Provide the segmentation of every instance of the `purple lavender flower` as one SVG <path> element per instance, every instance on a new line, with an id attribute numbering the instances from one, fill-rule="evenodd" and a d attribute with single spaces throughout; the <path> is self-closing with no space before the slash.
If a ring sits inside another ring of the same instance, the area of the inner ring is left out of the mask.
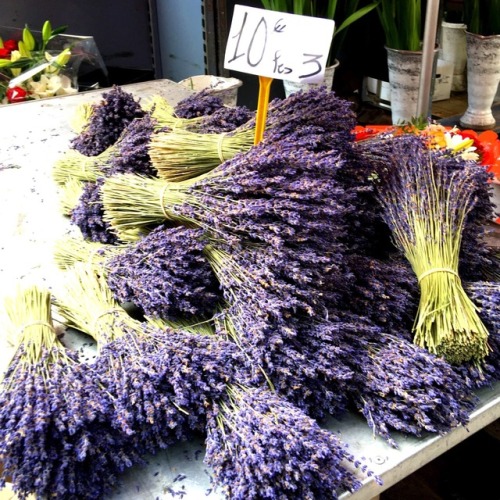
<path id="1" fill-rule="evenodd" d="M 202 317 L 212 316 L 220 298 L 219 284 L 203 254 L 205 244 L 202 230 L 181 227 L 171 228 L 160 226 L 120 253 L 110 258 L 106 263 L 107 283 L 117 299 L 122 302 L 131 302 L 142 309 L 147 316 L 168 319 L 197 316 Z"/>
<path id="2" fill-rule="evenodd" d="M 210 115 L 224 106 L 223 102 L 218 96 L 211 94 L 208 89 L 204 89 L 178 102 L 174 108 L 175 113 L 177 117 L 189 119 Z"/>
<path id="3" fill-rule="evenodd" d="M 83 187 L 82 193 L 79 199 L 77 206 L 72 209 L 70 219 L 72 224 L 76 225 L 80 230 L 84 239 L 95 242 L 110 244 L 116 244 L 118 239 L 111 229 L 110 225 L 103 217 L 103 204 L 101 198 L 101 187 L 104 181 L 103 177 L 94 182 L 86 182 Z"/>
<path id="4" fill-rule="evenodd" d="M 83 131 L 71 141 L 71 147 L 77 150 L 81 153 L 87 156 L 95 156 L 103 152 L 116 142 L 128 124 L 136 118 L 144 117 L 144 112 L 132 94 L 124 91 L 121 87 L 114 85 L 112 89 L 102 94 L 102 99 L 99 103 L 94 105 L 90 119 Z"/>
<path id="5" fill-rule="evenodd" d="M 390 433 L 394 430 L 419 437 L 425 432 L 444 434 L 454 427 L 467 424 L 471 412 L 477 403 L 477 398 L 461 377 L 450 364 L 400 336 L 384 334 L 370 337 L 357 335 L 352 329 L 341 325 L 339 331 L 345 335 L 343 342 L 349 343 L 357 352 L 350 362 L 355 364 L 356 375 L 347 388 L 349 396 L 357 410 L 361 412 L 374 432 L 386 439 L 391 446 L 398 447 Z"/>
<path id="6" fill-rule="evenodd" d="M 116 144 L 116 150 L 112 155 L 107 165 L 103 166 L 103 171 L 106 176 L 122 173 L 130 172 L 153 177 L 157 176 L 157 172 L 152 165 L 149 153 L 149 144 L 156 125 L 150 114 L 146 113 L 143 117 L 132 120 L 124 130 Z"/>
<path id="7" fill-rule="evenodd" d="M 198 133 L 221 133 L 230 132 L 241 126 L 242 126 L 255 116 L 255 113 L 245 106 L 228 107 L 224 106 L 205 116 L 204 115 L 197 128 Z"/>
<path id="8" fill-rule="evenodd" d="M 354 459 L 349 453 L 345 444 L 334 434 L 319 427 L 318 423 L 268 389 L 231 386 L 225 398 L 211 411 L 208 427 L 206 463 L 214 470 L 216 486 L 220 486 L 228 498 L 241 499 L 318 498 L 335 499 L 344 490 L 354 491 L 362 485 L 347 464 L 354 466 Z"/>

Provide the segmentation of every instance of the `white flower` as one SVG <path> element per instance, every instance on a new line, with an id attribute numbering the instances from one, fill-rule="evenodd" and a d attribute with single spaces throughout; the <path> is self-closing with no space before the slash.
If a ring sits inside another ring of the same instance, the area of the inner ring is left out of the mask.
<path id="1" fill-rule="evenodd" d="M 66 75 L 51 75 L 41 74 L 39 81 L 30 80 L 27 84 L 28 91 L 30 92 L 30 97 L 36 99 L 77 93 L 78 90 L 72 86 L 71 81 Z"/>
<path id="2" fill-rule="evenodd" d="M 446 148 L 461 156 L 463 159 L 476 161 L 479 160 L 479 155 L 475 152 L 477 148 L 473 146 L 474 142 L 471 138 L 465 138 L 458 133 L 458 129 L 454 128 L 449 131 L 445 132 L 444 136 L 446 143 Z"/>

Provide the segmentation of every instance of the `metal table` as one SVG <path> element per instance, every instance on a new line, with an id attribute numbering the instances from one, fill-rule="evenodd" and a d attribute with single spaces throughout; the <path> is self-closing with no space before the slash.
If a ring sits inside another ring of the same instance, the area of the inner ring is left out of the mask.
<path id="1" fill-rule="evenodd" d="M 52 261 L 53 242 L 75 230 L 60 213 L 56 186 L 51 177 L 51 167 L 60 154 L 67 150 L 70 140 L 74 135 L 69 124 L 77 106 L 82 103 L 98 101 L 105 89 L 80 94 L 0 107 L 0 122 L 2 126 L 2 142 L 0 158 L 0 209 L 3 215 L 0 221 L 0 299 L 11 293 L 18 280 L 32 280 L 49 288 L 60 272 Z M 369 468 L 381 477 L 384 483 L 381 487 L 372 479 L 364 481 L 363 488 L 353 494 L 343 493 L 341 500 L 365 500 L 377 497 L 383 491 L 500 417 L 500 382 L 492 387 L 479 391 L 480 403 L 472 414 L 468 428 L 458 427 L 444 436 L 430 435 L 419 439 L 395 434 L 400 450 L 392 449 L 380 437 L 374 437 L 366 422 L 360 415 L 348 414 L 342 421 L 330 420 L 325 427 L 339 433 L 356 457 L 364 459 Z M 172 498 L 174 492 L 184 493 L 183 499 L 222 498 L 221 493 L 212 489 L 210 473 L 203 463 L 204 452 L 203 435 L 148 458 L 149 465 L 142 467 L 135 467 L 124 473 L 123 482 L 112 495 L 112 499 L 149 500 Z M 122 86 L 139 97 L 161 94 L 174 103 L 191 93 L 168 79 Z M 4 369 L 13 350 L 0 337 L 0 371 Z M 84 341 L 76 334 L 67 338 L 76 347 Z"/>

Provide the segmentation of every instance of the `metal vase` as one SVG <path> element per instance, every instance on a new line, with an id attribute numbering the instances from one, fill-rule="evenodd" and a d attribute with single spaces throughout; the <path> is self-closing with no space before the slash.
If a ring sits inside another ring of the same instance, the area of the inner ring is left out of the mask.
<path id="1" fill-rule="evenodd" d="M 392 123 L 395 125 L 410 122 L 412 119 L 417 117 L 417 108 L 422 67 L 422 51 L 412 51 L 393 49 L 386 46 L 389 76 L 391 103 L 391 111 Z M 434 49 L 434 67 L 436 62 L 436 56 L 438 49 Z"/>
<path id="2" fill-rule="evenodd" d="M 492 112 L 492 107 L 500 80 L 500 35 L 483 36 L 466 31 L 467 67 L 467 94 L 468 106 L 466 111 L 460 120 L 460 125 L 464 128 L 469 128 L 477 130 L 485 130 L 493 128 L 496 122 Z"/>

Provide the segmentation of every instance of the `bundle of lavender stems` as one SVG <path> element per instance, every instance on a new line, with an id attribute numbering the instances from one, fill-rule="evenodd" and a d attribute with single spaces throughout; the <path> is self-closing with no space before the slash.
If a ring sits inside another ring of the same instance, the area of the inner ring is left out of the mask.
<path id="1" fill-rule="evenodd" d="M 244 123 L 233 130 L 229 125 L 228 131 L 214 132 L 212 127 L 209 134 L 207 128 L 201 126 L 199 131 L 180 129 L 156 135 L 150 143 L 150 155 L 160 178 L 171 181 L 180 181 L 197 176 L 209 171 L 243 151 L 249 151 L 254 144 L 255 130 L 255 117 L 244 122 L 245 117 L 250 116 L 244 108 L 233 110 L 232 122 Z M 273 142 L 292 137 L 297 142 L 296 137 L 305 129 L 309 135 L 312 131 L 321 132 L 323 147 L 333 140 L 344 142 L 351 138 L 351 131 L 355 124 L 355 116 L 349 104 L 324 88 L 319 88 L 313 91 L 292 96 L 285 100 L 276 99 L 269 104 L 265 132 L 266 141 Z M 210 117 L 220 118 L 229 114 L 221 107 Z"/>
<path id="2" fill-rule="evenodd" d="M 239 432 L 215 438 L 214 418 L 229 399 L 234 402 L 241 386 L 248 388 L 241 392 L 243 402 L 257 418 L 264 418 L 262 430 L 273 434 L 277 444 L 286 435 L 287 451 L 276 471 L 260 478 L 238 476 L 238 482 L 250 489 L 241 491 L 230 498 L 272 498 L 295 492 L 324 492 L 335 499 L 337 491 L 357 489 L 361 484 L 352 471 L 357 467 L 365 473 L 371 474 L 346 451 L 346 446 L 337 436 L 319 427 L 318 423 L 295 406 L 265 387 L 263 375 L 255 376 L 249 368 L 247 357 L 237 344 L 225 336 L 213 335 L 197 335 L 179 330 L 158 330 L 147 326 L 127 328 L 114 320 L 94 328 L 94 336 L 101 346 L 94 370 L 106 391 L 110 395 L 115 414 L 113 421 L 124 434 L 132 436 L 132 442 L 142 450 L 153 451 L 148 445 L 166 448 L 176 440 L 189 438 L 189 431 L 205 431 L 211 435 L 206 462 L 214 471 L 216 484 L 231 490 L 236 486 L 228 485 L 228 474 L 234 474 L 244 457 L 276 464 L 276 456 L 254 447 L 253 443 L 240 438 L 243 427 L 238 425 Z M 67 280 L 62 298 L 57 300 L 58 310 L 67 320 L 68 324 L 88 331 L 88 324 L 99 324 L 90 320 L 91 311 L 116 308 L 102 280 L 89 268 L 79 269 L 77 264 L 73 280 Z M 70 302 L 83 299 L 86 305 L 95 305 L 77 316 L 83 319 L 75 320 Z M 227 460 L 221 470 L 220 453 L 237 446 L 237 455 Z M 242 412 L 224 411 L 224 424 L 231 426 L 231 418 L 244 419 Z M 255 421 L 248 421 L 248 433 L 255 433 Z M 275 421 L 273 428 L 269 427 L 268 417 Z M 244 468 L 250 471 L 252 466 L 248 462 Z"/>
<path id="3" fill-rule="evenodd" d="M 477 313 L 476 307 L 464 291 L 459 274 L 459 259 L 461 250 L 462 234 L 466 225 L 466 221 L 476 202 L 478 186 L 486 186 L 485 169 L 477 164 L 438 152 L 432 152 L 420 137 L 409 135 L 392 139 L 392 152 L 398 159 L 398 169 L 390 169 L 383 163 L 378 193 L 386 223 L 391 229 L 396 244 L 411 264 L 419 282 L 420 300 L 414 327 L 414 342 L 419 345 L 455 364 L 471 361 L 480 364 L 490 352 L 488 344 L 488 331 Z"/>
<path id="4" fill-rule="evenodd" d="M 128 437 L 114 431 L 114 424 L 109 417 L 107 395 L 101 389 L 94 368 L 80 362 L 76 353 L 68 350 L 60 341 L 52 320 L 50 294 L 47 290 L 32 286 L 18 291 L 16 295 L 5 303 L 10 322 L 6 326 L 14 329 L 12 338 L 17 348 L 1 384 L 0 437 L 0 455 L 3 466 L 0 481 L 2 487 L 8 479 L 19 498 L 26 498 L 30 495 L 60 499 L 77 497 L 86 499 L 99 498 L 111 491 L 120 473 L 134 463 L 140 463 L 142 454 L 132 448 Z"/>
<path id="5" fill-rule="evenodd" d="M 419 283 L 399 244 L 390 237 L 394 228 L 383 195 L 394 186 L 401 160 L 411 168 L 424 157 L 415 139 L 382 138 L 359 145 L 352 142 L 355 117 L 350 104 L 322 88 L 270 103 L 270 119 L 263 142 L 221 160 L 199 176 L 173 182 L 160 178 L 161 162 L 151 163 L 151 142 L 165 124 L 192 138 L 229 133 L 253 129 L 253 117 L 241 110 L 229 111 L 213 98 L 193 96 L 175 110 L 163 108 L 164 119 L 186 120 L 161 123 L 161 102 L 139 112 L 129 96 L 127 107 L 128 133 L 119 141 L 115 131 L 126 126 L 101 118 L 99 122 L 108 145 L 123 143 L 122 153 L 111 155 L 81 203 L 82 238 L 91 247 L 69 248 L 59 259 L 69 276 L 53 302 L 66 324 L 95 338 L 99 349 L 95 363 L 73 362 L 94 381 L 92 396 L 99 403 L 99 443 L 89 436 L 83 463 L 97 449 L 102 455 L 99 472 L 115 480 L 117 472 L 140 462 L 141 456 L 189 438 L 193 431 L 207 434 L 207 463 L 227 498 L 337 498 L 342 491 L 357 489 L 363 476 L 371 474 L 336 435 L 321 428 L 323 419 L 353 410 L 363 415 L 373 432 L 397 448 L 394 431 L 420 436 L 426 432 L 441 434 L 466 423 L 477 401 L 473 391 L 500 378 L 499 294 L 485 269 L 496 258 L 479 243 L 482 225 L 488 216 L 486 176 L 457 159 L 436 159 L 450 177 L 459 178 L 465 165 L 471 173 L 471 201 L 462 220 L 450 225 L 461 230 L 460 269 L 466 268 L 467 292 L 486 331 L 488 343 L 453 365 L 439 352 L 415 344 L 412 329 L 419 305 Z M 80 142 L 88 155 L 102 152 L 102 140 L 93 139 L 88 130 Z M 108 479 L 95 477 L 88 499 L 108 490 Z M 130 317 L 121 303 L 132 301 L 145 313 L 140 320 Z M 93 419 L 87 418 L 82 427 L 87 435 L 93 432 Z M 78 458 L 68 454 L 71 463 L 79 479 Z"/>
<path id="6" fill-rule="evenodd" d="M 206 461 L 212 466 L 216 480 L 227 497 L 235 499 L 262 498 L 333 498 L 337 490 L 354 491 L 362 485 L 355 474 L 347 469 L 348 465 L 365 469 L 368 476 L 372 475 L 365 465 L 361 466 L 337 436 L 319 426 L 317 422 L 280 397 L 276 393 L 265 388 L 249 388 L 240 384 L 228 386 L 226 397 L 217 403 L 210 412 L 207 434 L 207 450 Z"/>

